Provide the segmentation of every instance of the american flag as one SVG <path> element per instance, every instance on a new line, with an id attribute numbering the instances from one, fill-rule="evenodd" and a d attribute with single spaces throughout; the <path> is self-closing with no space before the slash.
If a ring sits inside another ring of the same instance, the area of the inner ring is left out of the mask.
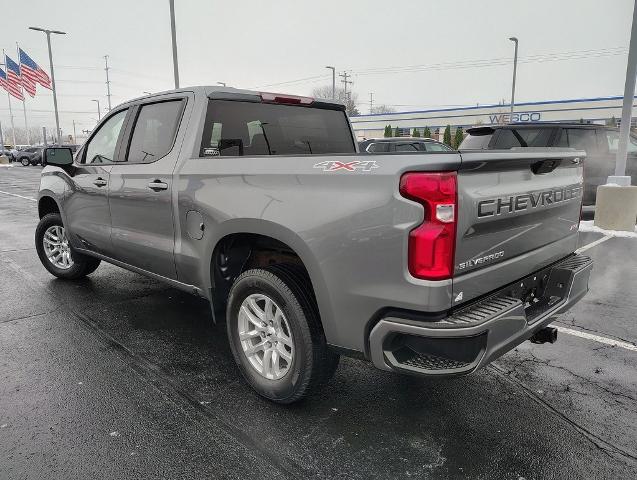
<path id="1" fill-rule="evenodd" d="M 23 100 L 24 98 L 21 87 L 22 83 L 20 75 L 20 66 L 9 57 L 5 55 L 5 62 L 7 70 L 7 85 L 9 93 L 18 99 Z"/>
<path id="2" fill-rule="evenodd" d="M 19 58 L 22 70 L 23 79 L 28 78 L 34 85 L 37 83 L 46 88 L 51 90 L 51 82 L 47 73 L 30 57 L 21 49 L 19 49 Z"/>
<path id="3" fill-rule="evenodd" d="M 9 94 L 20 100 L 24 99 L 20 86 L 19 75 L 19 66 L 18 69 L 18 75 L 16 76 L 15 72 L 10 69 L 12 63 L 16 67 L 18 66 L 6 56 L 6 63 L 8 74 L 1 70 L 0 79 L 0 84 L 3 88 L 9 92 Z"/>

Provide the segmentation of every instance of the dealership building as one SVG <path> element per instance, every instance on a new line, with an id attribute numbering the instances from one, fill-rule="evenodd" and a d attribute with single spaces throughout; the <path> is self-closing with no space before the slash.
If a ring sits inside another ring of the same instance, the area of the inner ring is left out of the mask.
<path id="1" fill-rule="evenodd" d="M 409 135 L 417 128 L 422 136 L 423 129 L 428 127 L 434 137 L 437 128 L 441 133 L 448 124 L 454 129 L 458 127 L 466 128 L 477 125 L 494 125 L 515 122 L 578 122 L 608 124 L 615 118 L 618 125 L 621 114 L 623 96 L 532 102 L 516 103 L 513 115 L 509 105 L 482 105 L 467 107 L 362 115 L 350 117 L 352 125 L 358 139 L 383 137 L 385 127 L 390 124 L 394 131 L 397 127 L 401 136 Z"/>

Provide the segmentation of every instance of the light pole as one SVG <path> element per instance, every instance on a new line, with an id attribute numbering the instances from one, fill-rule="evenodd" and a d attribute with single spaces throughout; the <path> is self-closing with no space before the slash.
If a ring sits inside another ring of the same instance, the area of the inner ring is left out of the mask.
<path id="1" fill-rule="evenodd" d="M 626 176 L 627 152 L 631 125 L 633 104 L 637 72 L 637 0 L 633 9 L 633 15 L 626 74 L 624 95 L 618 147 L 616 158 L 615 175 L 612 179 L 612 183 L 623 185 L 630 185 L 631 180 L 630 176 Z M 608 182 L 611 183 L 611 178 Z"/>
<path id="2" fill-rule="evenodd" d="M 515 37 L 511 37 L 508 39 L 514 43 L 514 60 L 513 73 L 512 86 L 511 103 L 510 108 L 510 112 L 512 115 L 514 111 L 515 99 L 516 73 L 517 71 L 518 47 L 518 39 Z"/>
<path id="3" fill-rule="evenodd" d="M 36 31 L 40 31 L 45 33 L 47 38 L 48 52 L 49 56 L 51 77 L 52 89 L 54 105 L 55 118 L 56 122 L 56 135 L 57 143 L 61 145 L 59 118 L 57 102 L 55 79 L 54 73 L 52 52 L 50 34 L 58 34 L 63 35 L 67 33 L 65 32 L 54 30 L 50 30 L 37 27 L 29 27 L 29 29 Z"/>
<path id="4" fill-rule="evenodd" d="M 325 68 L 332 70 L 332 98 L 333 100 L 336 98 L 335 95 L 335 75 L 336 77 L 335 71 L 335 67 L 333 66 L 326 66 Z"/>
<path id="5" fill-rule="evenodd" d="M 171 27 L 172 47 L 174 78 L 175 88 L 178 89 L 179 87 L 179 79 L 178 66 L 177 51 L 176 36 L 175 19 L 174 0 L 169 0 L 170 12 Z"/>
<path id="6" fill-rule="evenodd" d="M 224 82 L 217 82 L 217 84 L 222 86 L 225 87 L 226 87 L 226 83 Z"/>
<path id="7" fill-rule="evenodd" d="M 95 99 L 92 100 L 92 101 L 97 103 L 98 123 L 101 119 L 100 103 L 99 100 Z"/>

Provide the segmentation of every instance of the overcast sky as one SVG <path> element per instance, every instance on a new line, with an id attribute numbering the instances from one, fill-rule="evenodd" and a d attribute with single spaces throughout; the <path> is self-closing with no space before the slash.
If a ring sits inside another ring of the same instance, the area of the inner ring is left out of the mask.
<path id="1" fill-rule="evenodd" d="M 452 1 L 304 0 L 175 0 L 181 84 L 185 86 L 225 82 L 231 86 L 309 95 L 314 87 L 332 84 L 328 64 L 350 72 L 363 114 L 369 111 L 369 92 L 374 92 L 375 103 L 390 104 L 399 111 L 451 106 L 495 103 L 510 98 L 513 46 L 508 37 L 520 38 L 517 101 L 533 101 L 622 95 L 633 0 L 456 0 Z M 168 0 L 24 0 L 13 4 L 11 16 L 4 15 L 0 44 L 15 60 L 16 42 L 49 72 L 45 34 L 28 30 L 31 25 L 66 31 L 68 35 L 52 37 L 61 126 L 65 134 L 72 133 L 72 121 L 76 120 L 79 129 L 92 129 L 97 119 L 95 99 L 99 99 L 103 111 L 107 104 L 102 55 L 110 55 L 112 106 L 147 91 L 156 92 L 173 87 Z M 53 104 L 50 92 L 40 88 L 37 98 L 25 101 L 30 125 L 54 127 Z M 0 96 L 0 120 L 5 128 L 9 126 L 7 94 Z M 15 126 L 24 127 L 21 101 L 12 101 Z"/>

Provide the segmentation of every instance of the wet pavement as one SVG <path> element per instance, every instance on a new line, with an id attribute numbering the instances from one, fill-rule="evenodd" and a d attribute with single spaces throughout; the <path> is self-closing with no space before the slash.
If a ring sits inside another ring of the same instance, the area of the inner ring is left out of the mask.
<path id="1" fill-rule="evenodd" d="M 637 468 L 637 350 L 637 301 L 632 293 L 637 290 L 637 239 L 612 238 L 586 251 L 596 262 L 588 296 L 558 322 L 558 326 L 593 335 L 589 338 L 561 332 L 555 345 L 524 344 L 473 376 L 443 380 L 427 380 L 381 372 L 365 362 L 344 358 L 333 380 L 319 395 L 288 407 L 277 406 L 256 396 L 242 381 L 228 350 L 224 325 L 213 325 L 206 302 L 152 280 L 103 263 L 87 280 L 71 283 L 52 278 L 39 263 L 32 241 L 37 218 L 36 202 L 40 168 L 19 166 L 0 170 L 0 479 L 139 478 L 492 478 L 497 479 L 636 478 Z M 581 234 L 582 246 L 602 237 L 598 234 Z"/>

